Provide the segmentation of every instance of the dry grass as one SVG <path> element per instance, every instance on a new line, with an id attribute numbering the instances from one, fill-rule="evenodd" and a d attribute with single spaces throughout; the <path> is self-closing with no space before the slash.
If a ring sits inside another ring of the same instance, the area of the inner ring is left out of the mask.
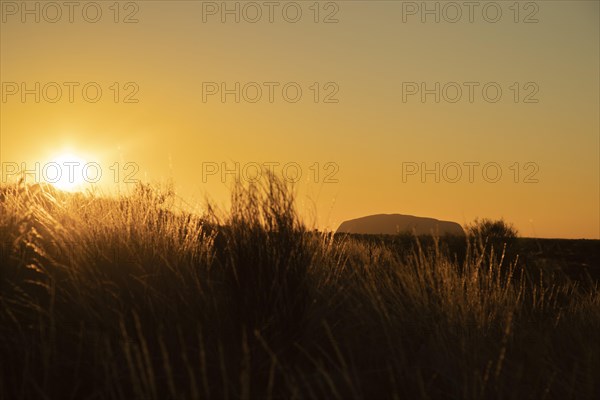
<path id="1" fill-rule="evenodd" d="M 272 179 L 263 187 L 238 188 L 234 193 L 231 211 L 223 216 L 211 211 L 202 217 L 169 211 L 171 193 L 144 186 L 132 195 L 110 200 L 95 196 L 66 196 L 41 187 L 4 186 L 0 203 L 0 399 L 221 399 L 292 398 L 337 399 L 412 398 L 501 399 L 591 399 L 600 397 L 600 297 L 597 286 L 583 290 L 574 282 L 552 283 L 542 277 L 528 278 L 516 260 L 505 260 L 484 249 L 469 245 L 463 262 L 452 261 L 441 245 L 415 245 L 406 251 L 349 237 L 336 237 L 306 229 L 298 219 L 289 189 Z"/>

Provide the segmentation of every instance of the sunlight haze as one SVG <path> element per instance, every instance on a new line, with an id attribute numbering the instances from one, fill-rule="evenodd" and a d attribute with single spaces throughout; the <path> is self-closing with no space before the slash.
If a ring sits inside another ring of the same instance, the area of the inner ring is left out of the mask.
<path id="1" fill-rule="evenodd" d="M 2 22 L 0 26 L 0 78 L 2 85 L 0 125 L 3 180 L 9 174 L 5 165 L 45 163 L 64 152 L 102 166 L 102 186 L 108 191 L 128 178 L 146 181 L 173 181 L 180 196 L 190 203 L 201 203 L 205 196 L 226 205 L 235 176 L 253 176 L 255 164 L 271 163 L 275 173 L 297 179 L 299 208 L 308 223 L 334 231 L 342 221 L 371 214 L 394 213 L 432 217 L 465 224 L 477 217 L 501 218 L 513 222 L 522 236 L 600 239 L 599 142 L 599 3 L 595 1 L 538 1 L 539 11 L 522 4 L 517 15 L 508 2 L 499 2 L 504 15 L 497 23 L 487 22 L 478 6 L 470 23 L 467 8 L 458 22 L 448 22 L 455 10 L 441 8 L 440 22 L 415 10 L 422 2 L 363 1 L 321 2 L 318 14 L 309 2 L 299 2 L 303 15 L 297 23 L 288 22 L 295 10 L 274 9 L 272 23 L 264 5 L 261 18 L 253 24 L 256 9 L 243 8 L 247 2 L 238 2 L 240 23 L 220 10 L 222 2 L 178 1 L 119 2 L 118 15 L 102 1 L 102 18 L 94 24 L 86 21 L 77 7 L 70 23 L 67 8 L 54 24 L 55 9 L 40 10 L 40 22 L 14 8 L 14 2 L 2 2 Z M 497 102 L 488 101 L 498 86 L 503 94 Z M 239 81 L 239 91 L 221 96 L 222 83 L 233 92 Z M 303 91 L 300 100 L 292 101 L 297 86 Z M 422 97 L 422 82 L 427 90 L 440 89 Z M 32 93 L 22 96 L 22 82 Z M 493 184 L 498 166 L 502 177 Z M 421 168 L 437 171 L 423 176 Z"/>

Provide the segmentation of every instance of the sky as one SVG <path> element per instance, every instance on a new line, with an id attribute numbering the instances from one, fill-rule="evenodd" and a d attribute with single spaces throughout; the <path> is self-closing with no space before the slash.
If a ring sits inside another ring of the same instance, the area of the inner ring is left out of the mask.
<path id="1" fill-rule="evenodd" d="M 0 157 L 3 183 L 27 169 L 29 181 L 52 180 L 52 162 L 77 159 L 86 167 L 86 181 L 95 183 L 108 192 L 132 186 L 137 179 L 148 182 L 173 182 L 179 195 L 190 205 L 201 207 L 207 197 L 225 209 L 234 180 L 255 181 L 259 165 L 294 185 L 300 212 L 308 224 L 323 229 L 335 229 L 344 220 L 380 213 L 396 213 L 431 217 L 466 224 L 477 218 L 502 218 L 514 224 L 522 236 L 556 238 L 600 238 L 600 9 L 598 1 L 546 1 L 446 2 L 366 1 L 228 2 L 176 1 L 16 2 L 0 1 Z M 85 173 L 76 165 L 74 175 Z"/>

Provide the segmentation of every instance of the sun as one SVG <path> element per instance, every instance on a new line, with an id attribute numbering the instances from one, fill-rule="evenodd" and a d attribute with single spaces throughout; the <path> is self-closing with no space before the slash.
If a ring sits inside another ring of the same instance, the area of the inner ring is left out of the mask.
<path id="1" fill-rule="evenodd" d="M 44 171 L 43 175 L 46 182 L 63 191 L 73 192 L 82 190 L 86 181 L 84 169 L 86 165 L 86 161 L 82 157 L 69 153 L 64 153 L 55 157 L 48 163 L 44 167 Z"/>

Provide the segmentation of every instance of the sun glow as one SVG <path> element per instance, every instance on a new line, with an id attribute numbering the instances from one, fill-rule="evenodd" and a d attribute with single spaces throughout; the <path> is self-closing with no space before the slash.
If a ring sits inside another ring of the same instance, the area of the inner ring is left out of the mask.
<path id="1" fill-rule="evenodd" d="M 82 158 L 70 153 L 64 153 L 52 159 L 46 167 L 45 180 L 58 189 L 65 191 L 73 192 L 83 190 L 84 185 L 86 182 L 84 168 L 87 162 Z"/>

